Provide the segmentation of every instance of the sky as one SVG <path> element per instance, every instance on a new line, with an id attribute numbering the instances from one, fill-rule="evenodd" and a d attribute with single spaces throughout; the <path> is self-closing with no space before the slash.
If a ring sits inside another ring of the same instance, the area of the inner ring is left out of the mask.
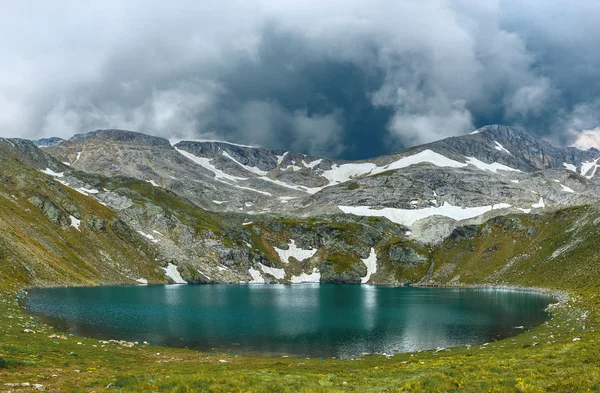
<path id="1" fill-rule="evenodd" d="M 214 139 L 296 151 L 311 155 L 348 159 L 368 158 L 451 136 L 463 135 L 489 123 L 520 127 L 555 144 L 600 147 L 600 2 L 593 0 L 447 0 L 315 0 L 293 1 L 263 0 L 174 0 L 170 1 L 146 0 L 17 1 L 0 0 L 0 136 L 32 138 L 56 136 L 67 138 L 77 133 L 106 128 L 128 129 L 173 139 Z"/>

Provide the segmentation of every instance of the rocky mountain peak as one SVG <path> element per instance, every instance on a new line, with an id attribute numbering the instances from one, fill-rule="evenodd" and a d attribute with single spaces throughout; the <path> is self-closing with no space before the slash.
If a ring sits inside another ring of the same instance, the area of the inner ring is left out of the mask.
<path id="1" fill-rule="evenodd" d="M 145 146 L 158 147 L 170 147 L 170 143 L 167 139 L 153 136 L 138 132 L 115 129 L 105 129 L 103 130 L 98 130 L 82 134 L 77 134 L 70 138 L 68 141 L 72 143 L 90 143 L 94 142 L 98 143 L 102 143 L 111 141 L 123 145 Z"/>
<path id="2" fill-rule="evenodd" d="M 43 138 L 36 140 L 31 141 L 37 146 L 40 147 L 49 147 L 54 146 L 64 141 L 64 139 L 57 137 L 50 137 L 48 138 Z"/>

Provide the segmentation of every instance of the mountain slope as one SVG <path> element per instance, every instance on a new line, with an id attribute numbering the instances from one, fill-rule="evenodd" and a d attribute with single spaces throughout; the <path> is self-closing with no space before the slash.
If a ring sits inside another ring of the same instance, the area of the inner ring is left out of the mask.
<path id="1" fill-rule="evenodd" d="M 24 157 L 27 162 L 43 157 L 43 153 L 35 154 L 37 148 L 29 142 L 0 139 L 0 155 L 2 162 L 0 189 L 0 270 L 3 288 L 20 288 L 24 286 L 85 285 L 120 283 L 134 283 L 142 277 L 152 282 L 165 282 L 164 275 L 154 260 L 157 252 L 112 211 L 90 198 L 62 185 L 51 177 L 23 163 L 17 156 Z"/>
<path id="2" fill-rule="evenodd" d="M 23 141 L 13 140 L 13 152 L 28 164 L 54 177 L 55 181 L 109 208 L 156 253 L 156 264 L 166 271 L 166 279 L 190 283 L 243 282 L 374 282 L 395 284 L 420 282 L 428 271 L 432 257 L 427 248 L 439 244 L 461 226 L 482 224 L 492 218 L 518 214 L 525 219 L 548 211 L 598 202 L 600 193 L 592 163 L 599 152 L 556 147 L 508 127 L 488 126 L 462 137 L 450 138 L 391 155 L 358 162 L 333 161 L 294 153 L 212 141 L 182 141 L 173 145 L 167 140 L 129 131 L 103 130 L 75 136 L 69 140 L 41 150 Z"/>
<path id="3" fill-rule="evenodd" d="M 67 160 L 74 168 L 107 176 L 121 175 L 134 177 L 168 189 L 208 210 L 260 214 L 280 214 L 301 217 L 343 213 L 367 216 L 382 216 L 412 229 L 416 239 L 427 242 L 439 242 L 458 225 L 476 223 L 497 215 L 553 209 L 596 201 L 600 194 L 595 170 L 600 153 L 594 149 L 583 151 L 573 148 L 559 148 L 512 128 L 503 126 L 486 126 L 466 136 L 449 138 L 394 154 L 356 162 L 346 162 L 306 156 L 301 154 L 212 141 L 184 141 L 171 145 L 167 140 L 127 131 L 103 130 L 76 136 L 56 146 L 44 149 L 61 161 Z"/>

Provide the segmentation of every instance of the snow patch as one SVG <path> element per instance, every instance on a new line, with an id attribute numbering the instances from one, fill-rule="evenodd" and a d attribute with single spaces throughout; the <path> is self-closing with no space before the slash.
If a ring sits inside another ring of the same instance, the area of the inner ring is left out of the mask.
<path id="1" fill-rule="evenodd" d="M 571 193 L 575 193 L 575 191 L 569 187 L 562 184 L 559 185 L 562 187 L 562 191 Z"/>
<path id="2" fill-rule="evenodd" d="M 402 158 L 386 166 L 377 168 L 372 174 L 375 174 L 391 170 L 399 169 L 423 163 L 429 163 L 439 167 L 453 167 L 458 168 L 468 165 L 448 158 L 436 152 L 426 149 L 414 155 Z"/>
<path id="3" fill-rule="evenodd" d="M 150 234 L 147 234 L 141 231 L 137 231 L 139 234 L 146 238 L 150 240 L 154 243 L 156 243 L 159 241 L 155 237 Z"/>
<path id="4" fill-rule="evenodd" d="M 79 161 L 79 160 L 81 156 L 82 152 L 77 152 L 77 156 L 75 161 L 72 163 L 74 164 Z"/>
<path id="5" fill-rule="evenodd" d="M 519 180 L 512 180 L 510 181 L 516 184 L 520 183 L 519 182 Z"/>
<path id="6" fill-rule="evenodd" d="M 255 268 L 250 268 L 248 271 L 252 278 L 252 280 L 248 282 L 251 283 L 257 284 L 261 283 L 265 283 L 265 281 L 260 272 L 259 271 L 254 269 Z"/>
<path id="7" fill-rule="evenodd" d="M 237 185 L 232 185 L 236 187 L 236 188 L 243 189 L 259 193 L 264 195 L 271 196 L 272 196 L 272 194 L 268 192 L 255 189 L 248 187 L 241 186 Z M 226 184 L 228 184 L 227 182 Z"/>
<path id="8" fill-rule="evenodd" d="M 242 225 L 244 226 L 249 225 L 253 223 L 253 221 L 249 221 L 247 222 L 243 222 Z"/>
<path id="9" fill-rule="evenodd" d="M 80 230 L 79 227 L 81 223 L 81 221 L 73 216 L 71 214 L 70 217 L 70 222 L 71 220 L 70 226 L 74 227 L 75 229 Z"/>
<path id="10" fill-rule="evenodd" d="M 598 167 L 597 163 L 600 158 L 597 159 L 593 161 L 591 161 L 583 162 L 581 166 L 580 173 L 580 175 L 586 177 L 587 179 L 591 179 L 595 174 L 596 171 Z M 591 170 L 591 174 L 587 174 L 590 172 Z"/>
<path id="11" fill-rule="evenodd" d="M 293 257 L 299 261 L 303 261 L 313 256 L 317 251 L 317 249 L 309 249 L 307 250 L 299 248 L 295 245 L 295 241 L 291 239 L 288 244 L 289 248 L 286 250 L 280 249 L 276 247 L 273 247 L 278 254 L 282 262 L 289 263 L 289 258 Z"/>
<path id="12" fill-rule="evenodd" d="M 492 172 L 497 173 L 498 170 L 506 171 L 510 171 L 521 172 L 521 171 L 496 162 L 489 164 L 483 162 L 474 157 L 466 157 L 468 163 L 478 168 L 479 169 Z"/>
<path id="13" fill-rule="evenodd" d="M 259 263 L 260 268 L 263 272 L 271 275 L 278 279 L 282 279 L 285 277 L 285 273 L 284 269 L 279 268 L 275 268 Z"/>
<path id="14" fill-rule="evenodd" d="M 219 205 L 227 202 L 228 201 L 224 201 L 212 200 L 212 202 Z"/>
<path id="15" fill-rule="evenodd" d="M 187 283 L 181 276 L 178 270 L 176 265 L 169 263 L 167 267 L 168 268 L 162 268 L 165 272 L 166 276 L 170 278 L 177 284 L 187 284 Z"/>
<path id="16" fill-rule="evenodd" d="M 303 159 L 302 162 L 305 167 L 311 168 L 309 169 L 314 169 L 314 167 L 319 165 L 323 160 L 324 159 L 318 159 L 313 161 L 309 162 L 311 163 L 306 163 Z"/>
<path id="17" fill-rule="evenodd" d="M 532 209 L 524 208 L 518 208 L 516 209 L 522 211 L 522 212 L 527 214 L 531 212 Z"/>
<path id="18" fill-rule="evenodd" d="M 510 155 L 512 155 L 512 153 L 502 146 L 499 142 L 495 141 L 494 140 L 495 145 L 494 148 L 495 149 L 499 151 L 504 152 Z"/>
<path id="19" fill-rule="evenodd" d="M 58 173 L 59 172 L 55 172 L 49 168 L 44 169 L 46 170 L 41 170 L 41 172 L 47 174 L 51 176 L 60 178 L 64 177 L 64 172 Z"/>
<path id="20" fill-rule="evenodd" d="M 211 280 L 212 280 L 211 277 L 210 277 L 203 272 L 201 270 L 197 269 L 197 272 L 204 276 L 206 279 Z"/>
<path id="21" fill-rule="evenodd" d="M 72 165 L 68 162 L 61 162 L 65 165 L 70 166 Z"/>
<path id="22" fill-rule="evenodd" d="M 152 186 L 157 187 L 161 187 L 153 180 L 147 180 L 149 181 L 145 181 L 151 184 Z"/>
<path id="23" fill-rule="evenodd" d="M 436 207 L 429 207 L 421 209 L 409 209 L 387 208 L 378 209 L 368 206 L 338 206 L 338 208 L 347 214 L 352 214 L 360 216 L 369 216 L 384 217 L 395 223 L 411 227 L 415 222 L 428 217 L 438 215 L 444 216 L 458 221 L 473 218 L 484 214 L 492 210 L 511 207 L 511 205 L 506 203 L 475 207 L 461 207 L 452 205 L 445 201 L 442 206 Z"/>
<path id="24" fill-rule="evenodd" d="M 545 207 L 545 203 L 542 197 L 540 197 L 540 199 L 538 203 L 531 204 L 532 208 L 543 208 Z"/>
<path id="25" fill-rule="evenodd" d="M 195 156 L 195 155 L 183 150 L 181 150 L 175 147 L 175 150 L 193 162 L 197 164 L 214 173 L 216 180 L 227 180 L 231 181 L 236 182 L 240 180 L 247 180 L 247 178 L 239 177 L 230 175 L 217 168 L 211 164 L 212 159 L 201 157 Z"/>
<path id="26" fill-rule="evenodd" d="M 339 165 L 334 164 L 331 169 L 323 172 L 322 176 L 328 179 L 331 184 L 338 184 L 363 175 L 375 175 L 386 171 L 400 169 L 419 164 L 426 163 L 441 167 L 465 167 L 467 164 L 453 160 L 431 150 L 427 149 L 415 154 L 404 157 L 384 166 L 380 167 L 372 163 L 351 163 Z"/>
<path id="27" fill-rule="evenodd" d="M 563 163 L 563 166 L 568 170 L 576 173 L 577 171 L 577 169 L 575 165 L 566 163 Z"/>
<path id="28" fill-rule="evenodd" d="M 298 191 L 307 192 L 305 193 L 313 194 L 321 190 L 326 187 L 318 187 L 310 188 L 308 187 L 289 184 L 279 180 L 272 179 L 266 176 L 263 176 L 258 179 L 273 183 L 280 186 Z M 270 196 L 272 194 L 266 193 Z"/>
<path id="29" fill-rule="evenodd" d="M 281 169 L 282 171 L 286 171 L 291 168 L 294 171 L 298 171 L 304 168 L 294 165 L 289 165 L 286 167 Z"/>
<path id="30" fill-rule="evenodd" d="M 369 257 L 365 259 L 361 259 L 367 268 L 367 272 L 365 276 L 361 278 L 361 283 L 364 284 L 368 282 L 369 281 L 372 274 L 376 273 L 377 269 L 377 257 L 374 248 L 371 248 Z"/>
<path id="31" fill-rule="evenodd" d="M 284 152 L 286 153 L 282 153 L 284 154 L 280 156 L 278 155 L 276 155 L 277 159 L 277 165 L 280 165 L 285 157 L 289 152 Z"/>
<path id="32" fill-rule="evenodd" d="M 98 194 L 99 192 L 98 190 L 94 189 L 90 189 L 83 187 L 79 187 L 81 188 L 75 189 L 78 191 L 85 194 Z"/>
<path id="33" fill-rule="evenodd" d="M 148 284 L 148 280 L 143 278 L 138 278 L 140 279 L 136 279 L 135 281 L 141 284 L 146 285 Z"/>
<path id="34" fill-rule="evenodd" d="M 279 197 L 280 203 L 288 203 L 290 200 L 297 199 L 297 197 L 283 196 L 281 196 Z"/>
<path id="35" fill-rule="evenodd" d="M 241 163 L 235 159 L 229 154 L 225 151 L 222 151 L 222 155 L 227 158 L 228 158 L 234 162 L 241 167 L 250 172 L 256 174 L 260 176 L 265 176 L 269 172 L 261 170 L 259 168 L 255 167 L 248 166 Z"/>
<path id="36" fill-rule="evenodd" d="M 320 281 L 321 275 L 317 268 L 314 268 L 312 273 L 310 274 L 302 273 L 301 275 L 297 276 L 292 276 L 290 280 L 291 283 L 319 283 Z"/>

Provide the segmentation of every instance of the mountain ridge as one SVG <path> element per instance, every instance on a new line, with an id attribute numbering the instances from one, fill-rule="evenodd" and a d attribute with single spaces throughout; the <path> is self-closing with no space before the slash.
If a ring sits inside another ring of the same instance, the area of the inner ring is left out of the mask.
<path id="1" fill-rule="evenodd" d="M 598 201 L 600 190 L 596 177 L 596 152 L 559 148 L 508 127 L 488 126 L 466 136 L 450 138 L 370 160 L 338 161 L 295 153 L 214 141 L 181 141 L 173 144 L 166 139 L 123 130 L 99 130 L 75 136 L 56 145 L 38 149 L 33 142 L 18 140 L 0 140 L 6 154 L 34 168 L 59 186 L 93 200 L 111 210 L 156 254 L 154 267 L 163 270 L 167 281 L 195 283 L 240 282 L 299 282 L 303 281 L 360 283 L 365 282 L 396 284 L 421 282 L 429 269 L 430 247 L 438 247 L 459 228 L 482 225 L 497 217 L 516 216 L 529 217 Z M 368 273 L 365 267 L 373 254 L 378 271 Z"/>

